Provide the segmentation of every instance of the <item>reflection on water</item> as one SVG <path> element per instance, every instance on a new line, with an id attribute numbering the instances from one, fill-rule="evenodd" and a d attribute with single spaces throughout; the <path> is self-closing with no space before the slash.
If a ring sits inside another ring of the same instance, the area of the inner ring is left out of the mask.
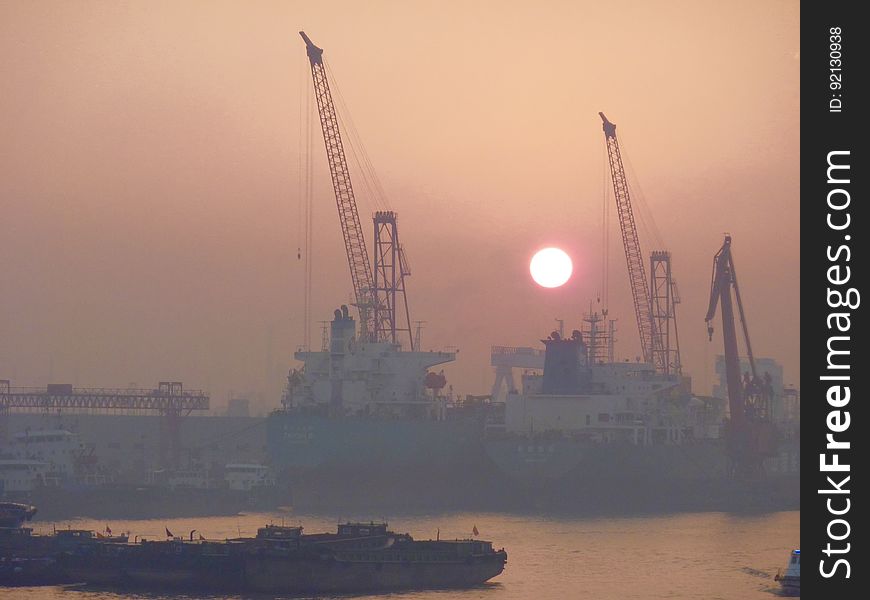
<path id="1" fill-rule="evenodd" d="M 505 572 L 490 584 L 469 590 L 430 591 L 357 596 L 352 598 L 394 598 L 404 600 L 434 600 L 461 599 L 509 600 L 583 598 L 594 600 L 663 599 L 776 599 L 778 587 L 772 579 L 778 568 L 784 567 L 792 548 L 799 544 L 799 512 L 785 512 L 763 515 L 743 516 L 718 513 L 702 513 L 668 516 L 586 519 L 505 514 L 465 513 L 390 518 L 391 529 L 410 533 L 418 539 L 434 538 L 439 530 L 442 539 L 469 537 L 475 525 L 482 537 L 507 550 L 509 559 Z M 211 539 L 255 534 L 257 527 L 267 523 L 303 524 L 307 532 L 333 530 L 337 521 L 347 519 L 347 515 L 330 518 L 314 515 L 277 513 L 219 517 L 110 522 L 83 520 L 34 524 L 35 532 L 50 532 L 53 527 L 85 528 L 103 531 L 108 525 L 115 534 L 129 530 L 129 535 L 163 540 L 165 527 L 180 537 L 194 530 Z M 201 600 L 228 596 L 129 592 L 117 593 L 77 586 L 67 587 L 0 589 L 2 600 L 97 600 L 189 598 Z"/>

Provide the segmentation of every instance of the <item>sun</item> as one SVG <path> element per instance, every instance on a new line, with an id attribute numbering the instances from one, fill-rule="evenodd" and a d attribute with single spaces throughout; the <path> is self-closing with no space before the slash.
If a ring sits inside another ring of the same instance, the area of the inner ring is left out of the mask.
<path id="1" fill-rule="evenodd" d="M 573 269 L 572 261 L 568 254 L 559 248 L 549 247 L 539 251 L 532 257 L 529 268 L 532 277 L 537 284 L 546 288 L 554 288 L 562 286 L 570 279 Z"/>

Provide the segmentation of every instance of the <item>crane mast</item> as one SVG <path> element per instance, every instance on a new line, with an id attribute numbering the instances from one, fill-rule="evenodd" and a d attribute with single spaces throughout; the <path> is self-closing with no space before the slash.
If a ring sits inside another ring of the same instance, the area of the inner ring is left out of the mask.
<path id="1" fill-rule="evenodd" d="M 709 336 L 712 341 L 713 329 L 712 322 L 719 306 L 721 306 L 726 372 L 726 378 L 730 417 L 726 432 L 726 440 L 728 451 L 736 469 L 748 474 L 760 469 L 763 458 L 774 454 L 776 433 L 771 421 L 771 401 L 770 392 L 758 376 L 731 252 L 731 235 L 726 235 L 723 245 L 714 257 L 709 306 L 705 319 Z M 741 380 L 738 340 L 732 296 L 732 287 L 737 306 L 751 373 Z"/>
<path id="2" fill-rule="evenodd" d="M 377 328 L 374 322 L 374 290 L 372 270 L 366 247 L 348 166 L 340 133 L 338 119 L 329 86 L 322 56 L 323 50 L 315 45 L 305 33 L 300 31 L 301 36 L 305 42 L 309 59 L 318 109 L 345 247 L 354 290 L 355 304 L 359 311 L 360 321 L 360 335 L 363 340 L 370 341 L 375 339 Z"/>
<path id="3" fill-rule="evenodd" d="M 599 112 L 603 124 L 614 193 L 627 264 L 637 322 L 640 340 L 644 361 L 654 364 L 658 372 L 668 373 L 667 353 L 661 347 L 661 339 L 656 336 L 652 314 L 650 291 L 647 284 L 644 262 L 633 212 L 629 190 L 616 133 L 616 126 L 607 119 L 603 112 Z"/>
<path id="4" fill-rule="evenodd" d="M 386 341 L 394 344 L 401 343 L 399 338 L 402 334 L 406 335 L 412 352 L 417 345 L 411 333 L 409 307 L 407 299 L 405 278 L 411 274 L 403 246 L 399 243 L 397 219 L 397 214 L 392 211 L 377 211 L 374 216 L 374 314 L 375 338 L 379 341 Z M 400 322 L 399 303 L 403 307 L 404 317 Z"/>

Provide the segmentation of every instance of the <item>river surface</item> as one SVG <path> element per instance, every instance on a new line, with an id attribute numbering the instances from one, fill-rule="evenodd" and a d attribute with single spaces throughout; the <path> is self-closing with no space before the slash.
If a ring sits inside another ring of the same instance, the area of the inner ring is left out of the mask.
<path id="1" fill-rule="evenodd" d="M 795 511 L 746 516 L 721 513 L 706 513 L 616 518 L 574 518 L 485 513 L 460 513 L 391 518 L 390 525 L 394 531 L 411 533 L 417 539 L 435 538 L 439 531 L 442 539 L 469 537 L 476 526 L 480 537 L 508 550 L 506 571 L 489 584 L 467 591 L 436 591 L 350 596 L 357 599 L 389 598 L 396 600 L 530 600 L 553 599 L 627 600 L 634 599 L 773 600 L 779 596 L 773 577 L 779 568 L 784 568 L 792 548 L 799 547 L 800 512 Z M 129 531 L 130 535 L 163 540 L 167 528 L 177 536 L 189 536 L 191 528 L 206 537 L 221 539 L 255 534 L 257 527 L 267 523 L 293 525 L 302 524 L 309 533 L 334 529 L 338 520 L 358 519 L 359 515 L 309 515 L 289 513 L 264 513 L 239 516 L 104 522 L 89 520 L 33 523 L 35 533 L 68 527 L 104 530 L 108 524 L 114 534 Z M 169 598 L 240 598 L 236 596 L 114 592 L 72 586 L 32 588 L 0 589 L 1 600 L 119 600 L 127 598 L 158 600 Z"/>

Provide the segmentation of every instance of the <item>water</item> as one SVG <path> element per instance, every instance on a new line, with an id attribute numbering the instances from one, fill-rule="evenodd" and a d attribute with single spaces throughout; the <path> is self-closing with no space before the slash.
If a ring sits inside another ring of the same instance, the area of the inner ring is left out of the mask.
<path id="1" fill-rule="evenodd" d="M 404 600 L 519 600 L 560 599 L 625 600 L 636 599 L 775 600 L 778 588 L 772 578 L 778 569 L 784 567 L 792 547 L 799 547 L 799 511 L 750 516 L 719 513 L 699 513 L 665 516 L 591 519 L 483 513 L 465 513 L 391 518 L 391 530 L 408 532 L 419 539 L 434 538 L 439 528 L 442 539 L 469 536 L 476 525 L 481 537 L 507 549 L 508 561 L 505 572 L 491 583 L 475 589 L 459 591 L 431 591 L 353 596 L 357 599 L 389 598 Z M 164 539 L 166 527 L 176 536 L 188 536 L 192 528 L 210 539 L 252 535 L 265 523 L 303 524 L 308 532 L 334 530 L 339 515 L 329 518 L 323 516 L 277 513 L 222 517 L 109 522 L 82 520 L 35 524 L 35 532 L 50 532 L 53 526 L 103 530 L 108 524 L 115 534 L 125 531 L 152 539 Z M 75 587 L 0 589 L 1 600 L 120 600 L 126 598 L 158 600 L 166 598 L 222 598 L 211 595 L 196 596 L 153 593 L 116 593 Z"/>

